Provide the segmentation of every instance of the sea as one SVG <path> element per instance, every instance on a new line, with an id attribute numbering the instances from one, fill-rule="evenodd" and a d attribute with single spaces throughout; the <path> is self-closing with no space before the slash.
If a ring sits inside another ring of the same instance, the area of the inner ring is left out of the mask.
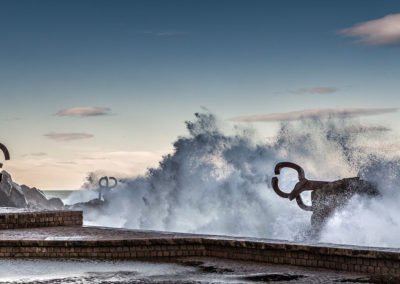
<path id="1" fill-rule="evenodd" d="M 47 198 L 52 198 L 57 197 L 63 200 L 64 200 L 69 197 L 69 195 L 73 193 L 75 191 L 73 190 L 43 190 Z"/>

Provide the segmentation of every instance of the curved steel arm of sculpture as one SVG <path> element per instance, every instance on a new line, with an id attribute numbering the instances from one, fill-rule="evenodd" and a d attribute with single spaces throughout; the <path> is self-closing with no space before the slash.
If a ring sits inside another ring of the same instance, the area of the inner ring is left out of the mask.
<path id="1" fill-rule="evenodd" d="M 271 183 L 273 190 L 280 196 L 284 198 L 288 198 L 290 200 L 296 199 L 298 206 L 302 209 L 308 211 L 312 211 L 312 206 L 305 205 L 302 199 L 300 194 L 305 191 L 311 191 L 320 188 L 329 183 L 324 181 L 315 181 L 306 179 L 303 168 L 298 165 L 294 163 L 288 162 L 279 162 L 275 167 L 274 171 L 276 175 L 280 174 L 281 169 L 286 168 L 291 168 L 297 171 L 299 180 L 296 184 L 293 190 L 289 193 L 283 192 L 279 187 L 279 182 L 278 177 L 272 177 Z"/>
<path id="2" fill-rule="evenodd" d="M 0 149 L 3 153 L 4 154 L 5 160 L 10 160 L 10 155 L 8 150 L 6 146 L 1 143 L 0 144 Z M 3 165 L 2 162 L 1 164 L 0 162 L 0 169 Z"/>
<path id="3" fill-rule="evenodd" d="M 114 177 L 109 177 L 103 176 L 99 181 L 99 187 L 102 188 L 106 188 L 110 189 L 116 187 L 118 183 L 117 179 Z M 113 183 L 111 186 L 109 182 L 111 179 L 113 182 Z M 102 182 L 105 181 L 105 184 Z"/>
<path id="4" fill-rule="evenodd" d="M 282 168 L 291 168 L 297 171 L 298 175 L 298 179 L 301 180 L 305 178 L 305 176 L 304 171 L 302 167 L 294 163 L 290 162 L 281 162 L 275 165 L 274 171 L 276 175 L 279 175 Z"/>
<path id="5" fill-rule="evenodd" d="M 311 206 L 304 204 L 304 203 L 302 199 L 301 195 L 298 195 L 296 198 L 297 205 L 302 209 L 306 211 L 313 211 L 313 210 L 312 206 Z"/>
<path id="6" fill-rule="evenodd" d="M 99 198 L 97 199 L 101 200 L 102 198 L 103 189 L 111 189 L 117 186 L 118 182 L 116 178 L 114 177 L 110 177 L 104 176 L 99 179 L 99 189 L 100 187 L 99 194 Z M 113 182 L 113 184 L 110 184 L 110 180 L 114 181 Z M 105 182 L 105 183 L 103 182 L 104 180 Z"/>

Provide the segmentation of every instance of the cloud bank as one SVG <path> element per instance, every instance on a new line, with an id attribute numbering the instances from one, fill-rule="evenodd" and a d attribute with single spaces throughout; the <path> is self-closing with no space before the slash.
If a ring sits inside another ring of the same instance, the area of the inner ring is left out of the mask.
<path id="1" fill-rule="evenodd" d="M 378 115 L 388 113 L 396 112 L 399 108 L 339 108 L 337 109 L 310 109 L 306 110 L 289 112 L 281 113 L 275 113 L 256 115 L 239 116 L 230 119 L 231 121 L 242 122 L 261 122 L 284 121 L 290 121 L 316 117 L 320 118 L 329 117 L 354 117 L 363 116 Z"/>
<path id="2" fill-rule="evenodd" d="M 400 44 L 400 13 L 396 14 L 391 14 L 378 19 L 360 23 L 348 28 L 339 31 L 340 34 L 350 37 L 353 37 L 358 39 L 363 43 L 371 45 L 387 45 Z"/>
<path id="3" fill-rule="evenodd" d="M 111 109 L 107 107 L 92 107 L 88 106 L 90 107 L 75 107 L 63 109 L 57 112 L 56 115 L 59 116 L 76 116 L 83 117 L 98 116 L 109 115 L 111 111 Z"/>
<path id="4" fill-rule="evenodd" d="M 315 87 L 313 88 L 304 88 L 295 90 L 291 90 L 288 92 L 295 94 L 327 94 L 334 93 L 338 91 L 338 89 L 333 87 Z"/>
<path id="5" fill-rule="evenodd" d="M 69 133 L 65 133 L 49 132 L 51 133 L 44 134 L 44 136 L 52 140 L 60 142 L 78 140 L 94 138 L 94 135 L 87 133 L 72 133 L 74 132 Z"/>
<path id="6" fill-rule="evenodd" d="M 345 130 L 346 132 L 351 133 L 361 133 L 378 132 L 387 132 L 392 130 L 393 129 L 383 126 L 373 126 L 357 125 L 359 126 L 355 126 L 347 127 Z"/>

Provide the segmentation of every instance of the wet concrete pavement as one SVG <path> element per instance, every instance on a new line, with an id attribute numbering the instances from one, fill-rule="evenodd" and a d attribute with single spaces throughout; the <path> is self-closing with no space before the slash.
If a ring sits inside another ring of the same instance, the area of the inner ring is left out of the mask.
<path id="1" fill-rule="evenodd" d="M 399 278 L 395 279 L 386 274 L 384 279 L 367 274 L 298 266 L 226 259 L 227 258 L 200 257 L 171 257 L 162 261 L 116 260 L 76 259 L 55 258 L 27 259 L 22 258 L 16 259 L 0 258 L 0 283 L 29 283 L 33 284 L 68 283 L 72 284 L 79 283 L 109 284 L 116 283 L 259 283 L 400 283 Z M 272 246 L 276 244 L 283 247 L 290 242 L 249 238 L 244 238 L 220 236 L 208 236 L 167 232 L 145 231 L 95 227 L 43 227 L 41 228 L 24 228 L 8 230 L 1 230 L 0 241 L 6 244 L 12 241 L 22 242 L 27 241 L 60 242 L 63 246 L 67 247 L 76 242 L 105 242 L 139 240 L 148 245 L 154 240 L 164 239 L 169 243 L 182 239 L 200 240 L 203 238 L 228 242 L 240 241 L 254 243 L 259 245 Z M 372 253 L 368 248 L 345 246 L 349 251 L 364 254 Z M 381 254 L 386 252 L 398 255 L 398 249 L 379 249 Z M 313 244 L 325 250 L 331 245 Z M 237 251 L 240 247 L 231 246 L 233 251 Z M 32 247 L 33 251 L 38 247 Z M 340 251 L 340 246 L 336 246 Z"/>
<path id="2" fill-rule="evenodd" d="M 23 259 L 18 260 L 4 259 L 0 261 L 0 284 L 9 283 L 46 284 L 54 283 L 83 284 L 146 283 L 186 283 L 190 284 L 211 283 L 342 283 L 390 283 L 388 279 L 383 280 L 362 274 L 347 273 L 321 269 L 311 269 L 289 266 L 219 259 L 214 258 L 194 257 L 190 258 L 180 258 L 173 262 L 114 261 L 107 261 L 76 259 L 63 260 Z M 394 279 L 392 283 L 397 283 Z"/>

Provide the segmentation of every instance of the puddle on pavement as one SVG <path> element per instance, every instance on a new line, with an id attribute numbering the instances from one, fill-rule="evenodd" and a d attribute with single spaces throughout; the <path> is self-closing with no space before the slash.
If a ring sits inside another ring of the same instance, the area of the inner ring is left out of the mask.
<path id="1" fill-rule="evenodd" d="M 245 277 L 239 278 L 241 279 L 249 281 L 260 282 L 285 282 L 289 281 L 298 280 L 302 278 L 303 278 L 307 277 L 303 275 L 283 274 L 280 274 L 272 273 L 270 274 L 260 274 L 244 276 Z"/>
<path id="2" fill-rule="evenodd" d="M 195 284 L 256 283 L 367 283 L 375 284 L 388 283 L 400 283 L 399 279 L 381 279 L 368 276 L 345 274 L 335 271 L 325 271 L 309 270 L 302 268 L 269 265 L 257 263 L 243 262 L 220 259 L 178 259 L 176 263 L 170 262 L 122 261 L 113 261 L 82 259 L 0 259 L 0 284 L 85 284 L 118 284 L 122 283 L 161 284 Z M 324 278 L 324 282 L 319 281 Z"/>
<path id="3" fill-rule="evenodd" d="M 365 277 L 348 279 L 344 279 L 336 280 L 335 283 L 350 283 L 348 284 L 354 283 L 358 283 L 362 284 L 366 283 L 371 284 L 396 284 L 400 283 L 400 278 L 388 276 L 382 277 L 384 276 L 371 276 L 369 277 Z"/>
<path id="4" fill-rule="evenodd" d="M 234 270 L 227 268 L 223 268 L 208 264 L 203 263 L 205 262 L 199 261 L 183 261 L 179 263 L 185 266 L 196 267 L 200 269 L 202 271 L 206 273 L 219 273 L 221 274 L 226 273 L 230 273 L 234 272 Z"/>

